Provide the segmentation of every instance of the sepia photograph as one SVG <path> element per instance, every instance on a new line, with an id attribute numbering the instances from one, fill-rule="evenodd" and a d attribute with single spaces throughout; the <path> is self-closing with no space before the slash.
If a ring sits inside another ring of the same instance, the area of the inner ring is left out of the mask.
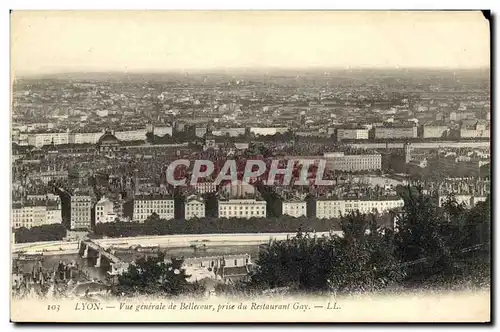
<path id="1" fill-rule="evenodd" d="M 491 322 L 492 281 L 491 184 L 491 12 L 487 10 L 439 11 L 306 11 L 157 10 L 153 11 L 13 10 L 10 14 L 10 286 L 10 321 L 16 323 L 68 322 L 161 323 L 354 323 Z"/>

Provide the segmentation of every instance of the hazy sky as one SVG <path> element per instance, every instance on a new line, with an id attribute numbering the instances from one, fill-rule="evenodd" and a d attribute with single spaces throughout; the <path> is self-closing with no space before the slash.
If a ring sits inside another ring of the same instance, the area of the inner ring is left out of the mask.
<path id="1" fill-rule="evenodd" d="M 135 12 L 131 11 L 97 12 L 63 12 L 41 11 L 37 12 L 14 12 L 11 16 L 11 66 L 18 74 L 87 71 L 107 71 L 185 70 L 236 67 L 279 67 L 284 68 L 337 67 L 396 67 L 473 68 L 489 66 L 489 24 L 480 12 L 298 12 L 165 12 Z"/>

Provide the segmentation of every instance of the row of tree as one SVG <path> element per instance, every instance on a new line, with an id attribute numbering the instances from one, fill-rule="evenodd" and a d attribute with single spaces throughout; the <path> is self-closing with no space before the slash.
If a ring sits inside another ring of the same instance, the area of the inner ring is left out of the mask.
<path id="1" fill-rule="evenodd" d="M 14 230 L 15 242 L 18 243 L 34 242 L 49 241 L 59 241 L 63 239 L 66 235 L 67 231 L 63 225 L 59 224 L 51 224 L 49 225 L 36 226 L 28 229 L 23 227 Z"/>
<path id="2" fill-rule="evenodd" d="M 117 237 L 124 237 L 146 235 L 192 234 L 246 233 L 264 233 L 287 232 L 295 232 L 299 229 L 312 232 L 320 232 L 340 230 L 340 219 L 322 219 L 305 217 L 297 218 L 287 216 L 243 219 L 241 218 L 219 218 L 211 217 L 186 220 L 182 219 L 173 219 L 169 220 L 161 219 L 154 212 L 144 223 L 130 222 L 100 223 L 96 224 L 94 234 L 98 236 Z"/>

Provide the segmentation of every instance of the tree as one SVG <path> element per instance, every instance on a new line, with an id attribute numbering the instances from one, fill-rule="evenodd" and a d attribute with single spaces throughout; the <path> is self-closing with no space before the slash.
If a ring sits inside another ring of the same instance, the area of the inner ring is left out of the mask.
<path id="1" fill-rule="evenodd" d="M 408 186 L 406 193 L 402 195 L 404 200 L 403 212 L 397 217 L 396 226 L 396 236 L 395 238 L 401 260 L 405 263 L 423 258 L 428 258 L 430 265 L 439 264 L 443 265 L 449 262 L 450 251 L 445 236 L 443 236 L 442 227 L 444 220 L 444 216 L 439 209 L 433 197 L 422 194 L 422 188 L 415 188 Z"/>
<path id="2" fill-rule="evenodd" d="M 160 219 L 159 215 L 155 212 L 153 212 L 148 218 L 147 216 L 146 222 L 158 222 Z"/>
<path id="3" fill-rule="evenodd" d="M 329 287 L 341 292 L 350 291 L 361 291 L 378 289 L 386 286 L 390 283 L 399 281 L 404 278 L 404 271 L 401 269 L 394 241 L 394 234 L 391 229 L 380 227 L 376 223 L 374 215 L 367 215 L 356 212 L 342 218 L 342 229 L 345 235 L 337 243 L 338 248 L 335 260 L 335 267 L 330 274 L 328 278 Z"/>
<path id="4" fill-rule="evenodd" d="M 280 287 L 296 287 L 302 290 L 313 291 L 335 290 L 337 292 L 374 289 L 386 286 L 390 282 L 399 280 L 405 275 L 401 272 L 394 244 L 394 234 L 389 230 L 378 227 L 373 217 L 356 213 L 342 218 L 341 222 L 344 236 L 313 237 L 309 234 L 299 232 L 296 237 L 283 241 L 270 242 L 266 250 L 260 252 L 257 263 L 259 267 L 252 277 L 252 284 L 273 288 Z"/>
<path id="5" fill-rule="evenodd" d="M 183 261 L 174 259 L 170 262 L 165 262 L 164 255 L 161 254 L 156 257 L 142 257 L 131 264 L 126 272 L 119 276 L 117 285 L 115 291 L 119 294 L 131 295 L 135 294 L 156 295 L 170 295 L 177 296 L 194 290 L 196 288 L 193 285 L 189 284 L 187 280 L 190 276 L 186 274 L 182 267 Z"/>
<path id="6" fill-rule="evenodd" d="M 487 199 L 483 202 L 479 202 L 478 204 L 468 211 L 466 219 L 466 226 L 468 231 L 466 241 L 466 245 L 481 244 L 491 244 L 491 195 L 488 195 Z M 488 245 L 488 250 L 490 249 Z"/>
<path id="7" fill-rule="evenodd" d="M 66 236 L 67 232 L 66 228 L 61 224 L 50 224 L 48 225 L 36 226 L 28 229 L 23 227 L 14 230 L 16 243 L 36 242 L 43 241 L 57 241 L 61 240 Z"/>

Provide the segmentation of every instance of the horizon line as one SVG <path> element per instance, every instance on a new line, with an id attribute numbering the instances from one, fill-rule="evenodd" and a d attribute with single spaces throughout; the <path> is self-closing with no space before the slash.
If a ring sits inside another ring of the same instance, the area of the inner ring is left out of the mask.
<path id="1" fill-rule="evenodd" d="M 381 71 L 386 70 L 409 71 L 421 70 L 424 71 L 476 71 L 491 70 L 491 66 L 469 67 L 440 67 L 432 66 L 428 67 L 424 66 L 419 67 L 415 66 L 406 67 L 392 66 L 376 66 L 336 67 L 270 67 L 239 67 L 217 68 L 201 68 L 179 69 L 146 69 L 124 70 L 102 70 L 98 69 L 65 71 L 64 70 L 50 71 L 41 73 L 25 72 L 18 72 L 19 74 L 14 76 L 14 72 L 11 73 L 14 78 L 32 78 L 52 76 L 77 74 L 81 75 L 102 74 L 107 74 L 111 75 L 116 74 L 130 74 L 134 75 L 143 74 L 200 74 L 207 73 L 216 74 L 234 71 L 254 71 L 258 73 L 266 72 L 293 71 L 299 72 L 316 71 L 347 71 L 370 70 Z"/>

